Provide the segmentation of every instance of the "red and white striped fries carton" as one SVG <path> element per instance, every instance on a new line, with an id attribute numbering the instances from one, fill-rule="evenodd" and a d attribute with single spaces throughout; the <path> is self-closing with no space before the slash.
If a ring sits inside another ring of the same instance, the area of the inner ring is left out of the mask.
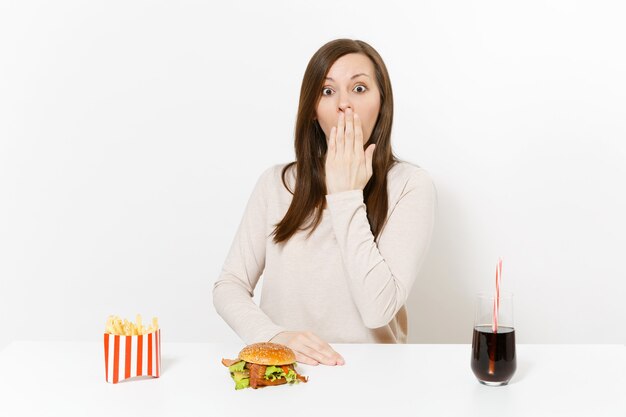
<path id="1" fill-rule="evenodd" d="M 161 347 L 160 328 L 154 332 L 142 335 L 128 336 L 105 333 L 104 338 L 105 368 L 107 382 L 115 384 L 125 379 L 137 376 L 145 376 L 160 377 L 161 369 Z"/>

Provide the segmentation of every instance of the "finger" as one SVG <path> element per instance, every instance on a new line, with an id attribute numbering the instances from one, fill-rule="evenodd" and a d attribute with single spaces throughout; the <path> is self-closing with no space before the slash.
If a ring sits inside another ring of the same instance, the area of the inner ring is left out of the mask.
<path id="1" fill-rule="evenodd" d="M 352 109 L 348 108 L 345 113 L 345 144 L 344 142 L 345 149 L 344 153 L 354 153 L 354 136 L 353 113 Z"/>
<path id="2" fill-rule="evenodd" d="M 312 358 L 300 352 L 296 351 L 296 362 L 302 363 L 310 365 L 315 366 L 319 365 L 319 362 Z"/>
<path id="3" fill-rule="evenodd" d="M 365 152 L 365 156 L 366 172 L 367 179 L 369 182 L 369 180 L 373 174 L 373 156 L 376 146 L 375 144 L 371 144 L 366 150 Z"/>
<path id="4" fill-rule="evenodd" d="M 316 343 L 315 348 L 325 354 L 330 358 L 343 359 L 343 357 L 327 343 L 314 333 L 309 333 L 308 335 L 311 340 Z"/>
<path id="5" fill-rule="evenodd" d="M 329 135 L 327 155 L 327 159 L 330 158 L 331 160 L 335 158 L 336 154 L 336 138 L 337 128 L 333 126 Z"/>
<path id="6" fill-rule="evenodd" d="M 335 365 L 337 361 L 333 358 L 329 358 L 321 352 L 309 346 L 301 346 L 298 350 L 302 353 L 311 358 L 323 364 L 328 365 Z"/>
<path id="7" fill-rule="evenodd" d="M 345 122 L 344 113 L 340 112 L 339 116 L 338 125 L 336 131 L 336 156 L 340 158 L 344 155 L 344 138 Z"/>
<path id="8" fill-rule="evenodd" d="M 362 125 L 361 120 L 357 113 L 354 113 L 354 135 L 355 139 L 354 148 L 357 153 L 363 152 L 363 136 Z"/>
<path id="9" fill-rule="evenodd" d="M 344 364 L 339 362 L 345 362 L 344 358 L 337 352 L 326 342 L 313 333 L 310 333 L 309 336 L 317 345 L 317 349 L 326 355 L 327 357 L 335 359 L 338 364 Z"/>

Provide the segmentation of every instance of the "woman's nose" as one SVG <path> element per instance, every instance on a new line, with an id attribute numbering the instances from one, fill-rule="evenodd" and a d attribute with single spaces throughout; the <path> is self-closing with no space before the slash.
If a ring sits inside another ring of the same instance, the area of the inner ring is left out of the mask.
<path id="1" fill-rule="evenodd" d="M 340 103 L 339 106 L 338 111 L 345 112 L 349 108 L 351 108 L 353 110 L 350 103 L 345 102 L 344 103 Z"/>
<path id="2" fill-rule="evenodd" d="M 347 108 L 351 108 L 351 104 L 348 98 L 348 95 L 342 92 L 339 94 L 338 107 L 338 111 L 340 111 L 345 112 Z"/>

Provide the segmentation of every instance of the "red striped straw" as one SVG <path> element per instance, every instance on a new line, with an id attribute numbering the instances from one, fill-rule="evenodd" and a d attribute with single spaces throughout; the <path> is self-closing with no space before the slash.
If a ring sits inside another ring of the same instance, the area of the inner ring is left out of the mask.
<path id="1" fill-rule="evenodd" d="M 500 290 L 502 270 L 502 260 L 501 257 L 496 265 L 496 290 L 494 300 L 493 308 L 493 312 L 492 329 L 494 333 L 497 333 L 498 327 L 498 318 L 500 295 Z"/>

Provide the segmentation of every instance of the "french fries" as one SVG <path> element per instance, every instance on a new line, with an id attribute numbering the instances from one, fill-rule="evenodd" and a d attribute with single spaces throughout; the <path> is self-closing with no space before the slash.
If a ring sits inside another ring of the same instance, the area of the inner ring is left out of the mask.
<path id="1" fill-rule="evenodd" d="M 136 320 L 136 324 L 130 322 L 126 319 L 123 320 L 117 316 L 111 315 L 108 317 L 105 328 L 105 333 L 116 335 L 130 336 L 141 335 L 152 333 L 159 329 L 157 316 L 152 318 L 152 323 L 149 327 L 145 327 L 142 323 L 141 315 L 137 313 Z"/>

